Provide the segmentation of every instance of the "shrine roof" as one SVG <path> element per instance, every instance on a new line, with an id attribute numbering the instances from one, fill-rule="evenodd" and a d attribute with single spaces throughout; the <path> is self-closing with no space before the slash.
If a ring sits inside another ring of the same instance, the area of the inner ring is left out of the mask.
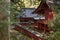
<path id="1" fill-rule="evenodd" d="M 41 2 L 39 6 L 37 8 L 33 13 L 41 13 L 41 12 L 46 10 L 47 9 L 51 10 L 47 4 L 46 2 Z"/>
<path id="2" fill-rule="evenodd" d="M 33 11 L 35 11 L 35 8 L 22 8 L 21 10 L 23 14 L 23 17 L 33 17 L 38 15 L 36 14 L 32 14 Z"/>

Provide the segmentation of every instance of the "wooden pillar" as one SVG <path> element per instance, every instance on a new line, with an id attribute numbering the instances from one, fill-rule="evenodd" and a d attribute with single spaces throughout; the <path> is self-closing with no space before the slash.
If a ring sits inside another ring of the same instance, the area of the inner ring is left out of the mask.
<path id="1" fill-rule="evenodd" d="M 34 25 L 34 29 L 35 31 L 38 27 L 38 22 L 35 22 Z"/>
<path id="2" fill-rule="evenodd" d="M 44 23 L 44 33 L 46 33 L 46 29 L 47 31 L 46 26 L 46 25 Z"/>

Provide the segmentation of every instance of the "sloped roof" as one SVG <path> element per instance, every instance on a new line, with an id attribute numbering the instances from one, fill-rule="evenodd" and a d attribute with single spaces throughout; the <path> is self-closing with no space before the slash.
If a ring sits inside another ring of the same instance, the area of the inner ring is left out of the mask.
<path id="1" fill-rule="evenodd" d="M 24 15 L 22 16 L 29 17 L 33 17 L 38 15 L 36 14 L 32 14 L 32 12 L 36 9 L 34 8 L 22 8 L 22 10 L 20 11 L 22 11 Z"/>
<path id="2" fill-rule="evenodd" d="M 37 8 L 33 13 L 39 13 L 45 10 L 45 9 L 49 9 L 49 7 L 46 2 L 41 2 L 39 6 Z"/>

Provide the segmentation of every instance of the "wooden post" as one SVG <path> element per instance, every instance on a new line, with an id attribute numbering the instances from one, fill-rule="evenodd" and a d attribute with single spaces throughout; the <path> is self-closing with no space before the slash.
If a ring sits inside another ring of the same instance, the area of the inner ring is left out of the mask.
<path id="1" fill-rule="evenodd" d="M 44 33 L 46 33 L 46 25 L 44 23 Z"/>

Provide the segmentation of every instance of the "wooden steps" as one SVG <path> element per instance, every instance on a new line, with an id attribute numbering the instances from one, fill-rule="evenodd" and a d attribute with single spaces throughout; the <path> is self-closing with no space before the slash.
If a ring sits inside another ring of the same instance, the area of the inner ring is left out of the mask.
<path id="1" fill-rule="evenodd" d="M 43 39 L 43 35 L 36 31 L 30 29 L 21 25 L 18 23 L 16 23 L 15 28 L 16 30 L 26 35 L 27 36 L 32 37 L 30 38 L 34 38 L 34 40 L 42 40 Z"/>

